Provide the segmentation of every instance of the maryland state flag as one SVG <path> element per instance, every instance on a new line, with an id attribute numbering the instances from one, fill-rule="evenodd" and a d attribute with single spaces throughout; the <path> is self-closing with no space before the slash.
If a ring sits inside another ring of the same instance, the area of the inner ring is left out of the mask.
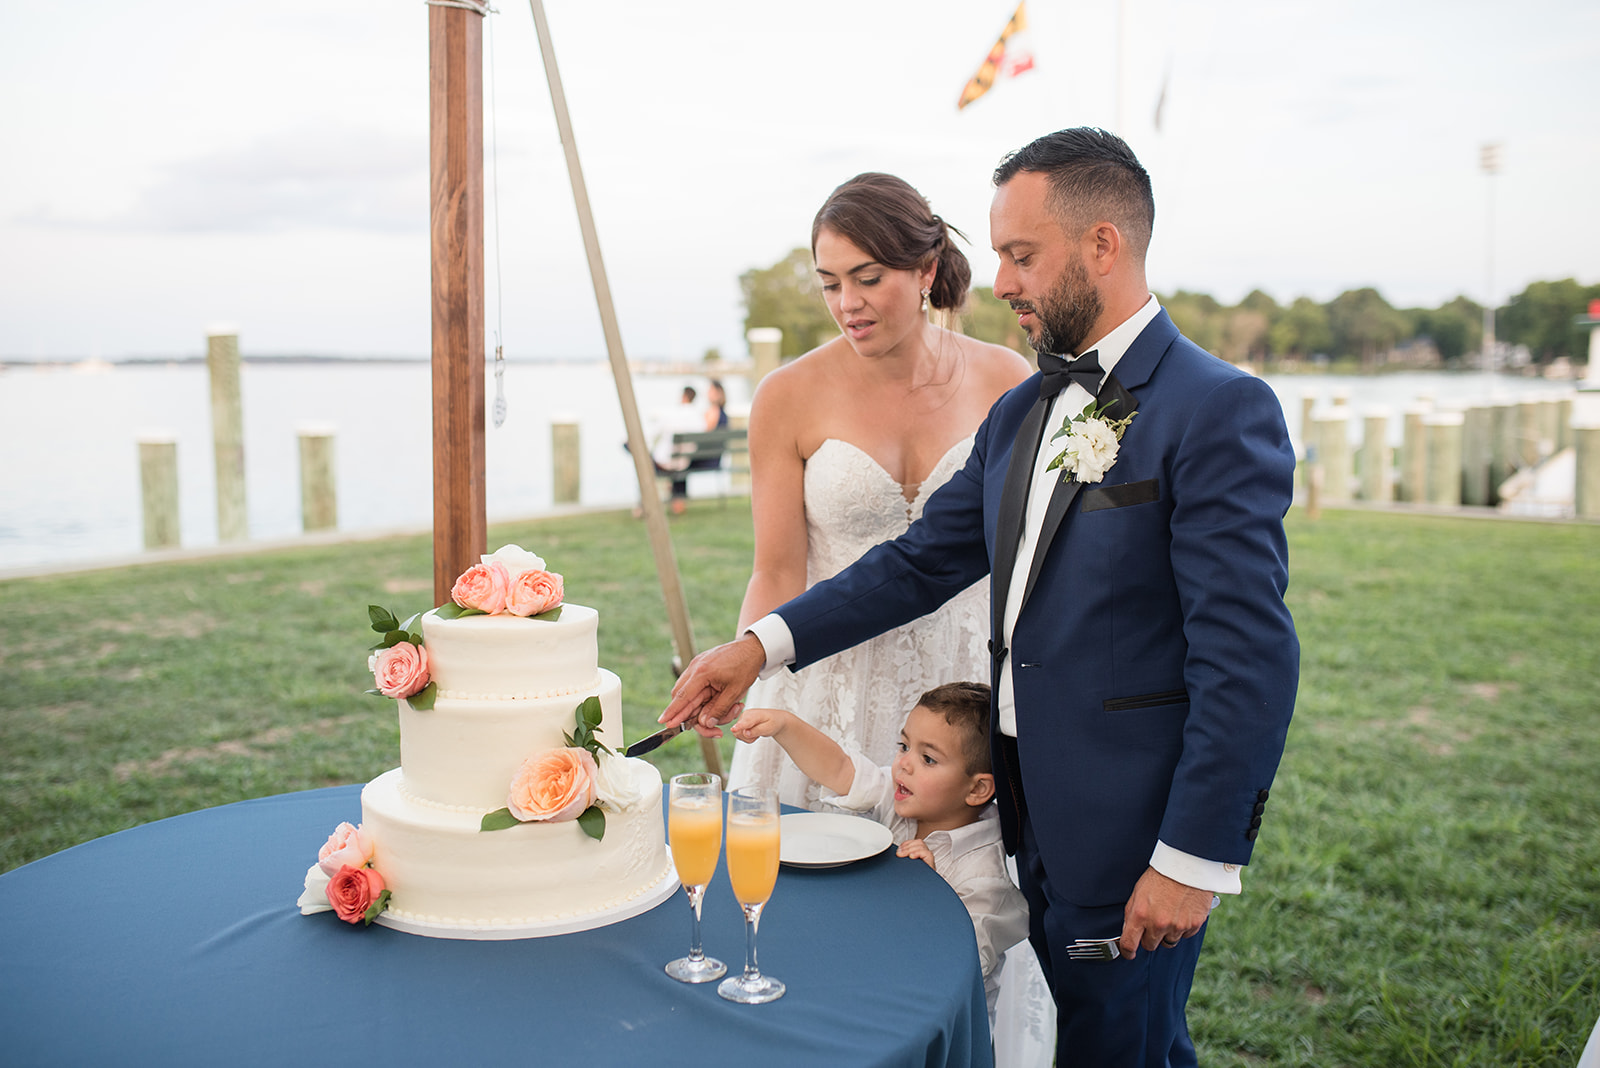
<path id="1" fill-rule="evenodd" d="M 957 105 L 959 111 L 986 93 L 998 78 L 1018 76 L 1033 68 L 1033 56 L 1026 39 L 1027 23 L 1024 0 L 1022 0 L 978 70 L 964 88 Z"/>

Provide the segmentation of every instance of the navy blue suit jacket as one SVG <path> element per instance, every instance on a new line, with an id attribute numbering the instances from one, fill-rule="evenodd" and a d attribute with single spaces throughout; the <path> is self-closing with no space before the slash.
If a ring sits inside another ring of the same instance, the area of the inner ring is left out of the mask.
<path id="1" fill-rule="evenodd" d="M 1081 487 L 1050 541 L 1041 543 L 1037 578 L 1017 617 L 1011 650 L 1021 771 L 1029 818 L 1051 886 L 1071 903 L 1091 907 L 1126 902 L 1158 841 L 1211 861 L 1247 863 L 1291 717 L 1298 676 L 1298 643 L 1286 604 L 1287 549 L 1282 520 L 1291 502 L 1295 461 L 1279 402 L 1266 384 L 1203 351 L 1181 335 L 1163 311 L 1145 328 L 1114 368 L 1114 376 L 1137 402 L 1137 413 L 1103 482 Z M 1001 494 L 1017 431 L 1039 392 L 1037 374 L 996 401 L 962 470 L 928 499 L 923 517 L 899 538 L 875 547 L 849 568 L 778 609 L 794 636 L 797 669 L 926 613 L 991 571 Z M 1003 784 L 997 784 L 1003 828 L 1009 849 L 1018 842 L 1018 815 Z"/>

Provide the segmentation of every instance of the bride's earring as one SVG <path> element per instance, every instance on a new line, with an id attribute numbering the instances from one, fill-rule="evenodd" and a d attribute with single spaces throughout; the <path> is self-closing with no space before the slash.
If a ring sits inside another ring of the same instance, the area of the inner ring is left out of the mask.
<path id="1" fill-rule="evenodd" d="M 929 309 L 929 296 L 931 292 L 931 287 L 924 287 L 921 291 L 921 311 L 925 316 Z"/>

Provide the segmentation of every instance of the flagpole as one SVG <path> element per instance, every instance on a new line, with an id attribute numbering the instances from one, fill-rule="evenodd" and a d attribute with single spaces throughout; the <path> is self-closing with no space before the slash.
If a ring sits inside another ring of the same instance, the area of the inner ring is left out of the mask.
<path id="1" fill-rule="evenodd" d="M 1126 0 L 1116 0 L 1115 8 L 1116 22 L 1115 34 L 1116 44 L 1115 99 L 1116 133 L 1126 141 L 1129 136 L 1125 106 L 1125 94 L 1124 77 L 1126 66 Z"/>
<path id="2" fill-rule="evenodd" d="M 646 524 L 680 665 L 686 665 L 695 654 L 694 637 L 665 514 L 656 485 L 656 472 L 643 431 L 603 260 L 542 0 L 529 0 L 532 11 L 575 202 L 607 348 L 627 432 L 628 446 L 635 466 Z M 713 739 L 699 738 L 705 765 L 714 774 L 722 775 L 720 753 Z"/>

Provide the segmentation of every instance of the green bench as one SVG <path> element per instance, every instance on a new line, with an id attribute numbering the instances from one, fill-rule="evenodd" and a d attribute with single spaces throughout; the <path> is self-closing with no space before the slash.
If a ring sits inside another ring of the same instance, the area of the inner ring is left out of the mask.
<path id="1" fill-rule="evenodd" d="M 702 471 L 721 471 L 730 474 L 718 499 L 723 501 L 741 480 L 737 476 L 748 476 L 750 472 L 747 443 L 747 431 L 743 428 L 727 428 L 711 431 L 674 433 L 672 440 L 672 460 L 665 470 L 658 464 L 658 481 L 669 483 L 687 479 L 688 475 Z"/>

